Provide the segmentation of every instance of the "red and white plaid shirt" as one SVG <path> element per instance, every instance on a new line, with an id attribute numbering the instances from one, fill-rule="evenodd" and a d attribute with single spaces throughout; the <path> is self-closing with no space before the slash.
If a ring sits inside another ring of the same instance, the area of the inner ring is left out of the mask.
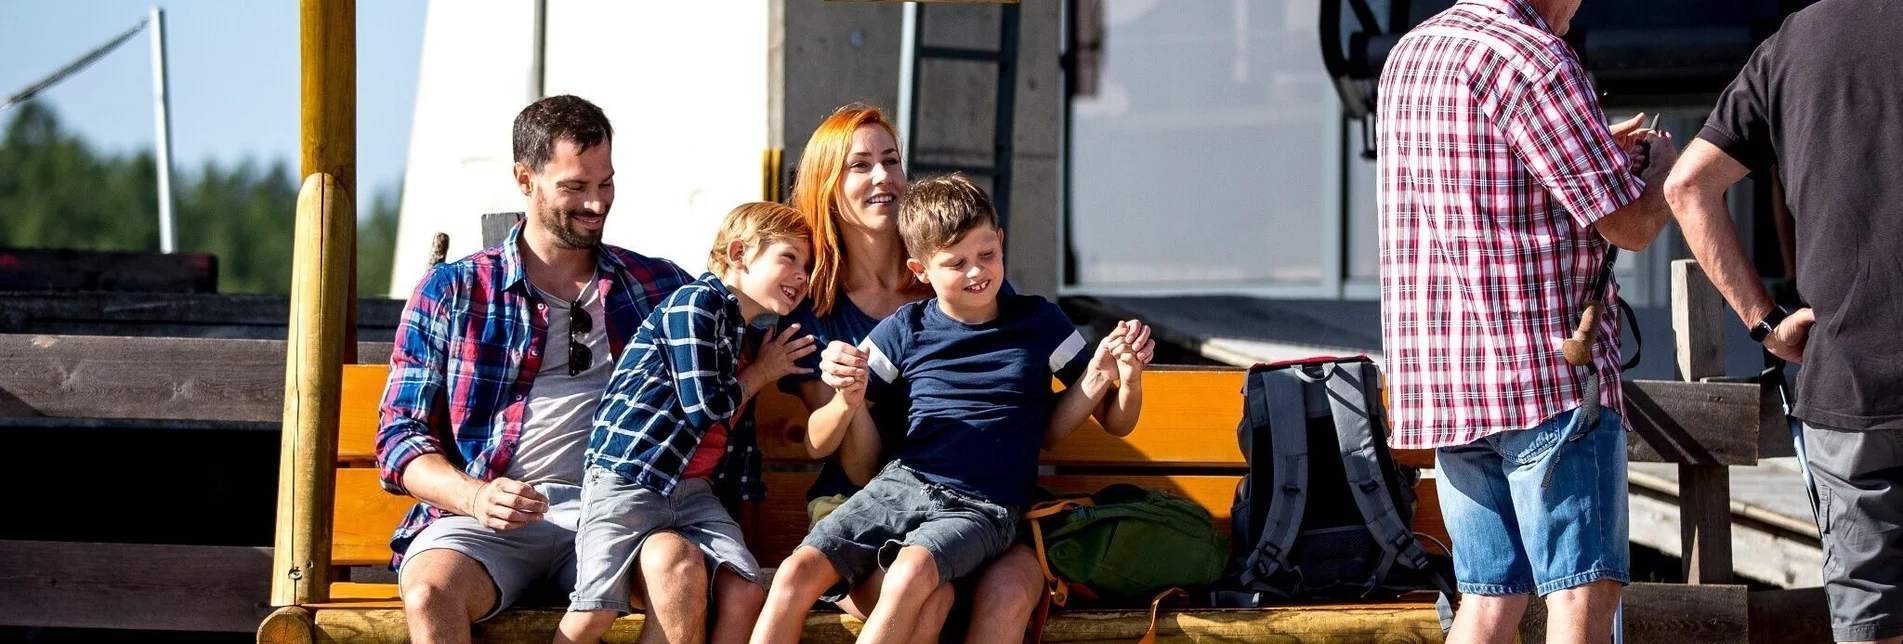
<path id="1" fill-rule="evenodd" d="M 1378 86 L 1382 329 L 1395 448 L 1420 449 L 1464 444 L 1503 431 L 1527 429 L 1581 404 L 1584 374 L 1564 361 L 1561 349 L 1600 270 L 1606 242 L 1591 226 L 1596 220 L 1637 199 L 1645 187 L 1612 137 L 1580 60 L 1524 0 L 1464 0 L 1406 34 L 1390 54 Z M 1616 315 L 1606 315 L 1595 352 L 1604 406 L 1622 413 Z"/>

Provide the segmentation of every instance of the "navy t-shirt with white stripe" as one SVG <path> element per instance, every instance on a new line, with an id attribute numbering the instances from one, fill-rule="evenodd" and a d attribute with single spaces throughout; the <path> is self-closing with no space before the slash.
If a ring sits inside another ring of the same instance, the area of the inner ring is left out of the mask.
<path id="1" fill-rule="evenodd" d="M 1054 375 L 1068 388 L 1081 376 L 1090 356 L 1084 339 L 1056 305 L 1038 296 L 1000 295 L 998 317 L 984 324 L 969 325 L 947 316 L 933 299 L 906 305 L 880 323 L 860 346 L 868 353 L 870 377 L 867 400 L 875 406 L 905 405 L 909 423 L 900 463 L 932 480 L 1001 505 L 1021 507 L 1028 500 L 1035 481 L 1038 452 L 1055 400 L 1051 382 Z"/>

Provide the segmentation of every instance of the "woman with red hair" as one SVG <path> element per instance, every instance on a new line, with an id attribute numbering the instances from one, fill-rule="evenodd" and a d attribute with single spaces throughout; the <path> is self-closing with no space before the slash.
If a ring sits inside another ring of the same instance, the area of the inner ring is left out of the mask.
<path id="1" fill-rule="evenodd" d="M 883 319 L 905 304 L 930 298 L 932 291 L 906 268 L 907 254 L 898 229 L 898 205 L 907 185 L 895 129 L 880 109 L 853 103 L 838 109 L 814 131 L 801 157 L 790 203 L 807 217 L 813 232 L 813 269 L 809 300 L 786 318 L 816 338 L 825 351 L 805 358 L 801 365 L 815 372 L 782 380 L 781 388 L 798 395 L 813 414 L 808 423 L 807 448 L 817 458 L 826 458 L 821 474 L 807 494 L 810 523 L 816 523 L 839 506 L 900 452 L 909 422 L 904 408 L 871 408 L 877 440 L 858 440 L 846 429 L 850 419 L 829 413 L 833 389 L 820 379 L 824 368 L 842 365 L 865 366 L 855 347 Z M 1032 551 L 1020 543 L 988 566 L 974 587 L 968 642 L 1019 641 L 1043 592 L 1043 575 Z M 935 642 L 955 597 L 949 584 L 933 595 L 912 642 Z M 840 608 L 863 619 L 877 600 L 884 575 L 876 573 L 836 601 Z M 770 598 L 755 636 L 788 626 L 786 617 L 804 614 L 808 606 L 775 606 Z M 823 556 L 807 547 L 797 551 L 782 566 L 781 579 L 791 579 L 787 566 L 831 566 Z"/>

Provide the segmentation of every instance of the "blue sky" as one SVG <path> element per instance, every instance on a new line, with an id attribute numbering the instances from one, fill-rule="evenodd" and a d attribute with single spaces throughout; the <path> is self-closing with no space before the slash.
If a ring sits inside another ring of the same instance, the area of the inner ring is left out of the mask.
<path id="1" fill-rule="evenodd" d="M 294 169 L 298 153 L 299 85 L 299 3 L 294 0 L 243 1 L 223 0 L 38 0 L 5 3 L 6 18 L 0 21 L 0 95 L 12 95 L 141 21 L 153 5 L 165 8 L 174 170 L 191 175 L 209 161 L 230 167 L 247 158 L 265 164 L 282 159 Z M 427 3 L 423 0 L 374 0 L 358 3 L 358 140 L 359 203 L 367 207 L 373 194 L 397 189 L 405 166 Z M 150 41 L 143 31 L 114 52 L 37 98 L 57 111 L 64 125 L 103 151 L 127 153 L 154 145 Z M 11 114 L 0 113 L 0 123 L 10 120 Z"/>

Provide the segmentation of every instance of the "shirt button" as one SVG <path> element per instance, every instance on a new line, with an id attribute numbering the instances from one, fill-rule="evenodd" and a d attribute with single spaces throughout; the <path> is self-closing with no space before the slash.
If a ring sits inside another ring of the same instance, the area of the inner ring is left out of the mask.
<path id="1" fill-rule="evenodd" d="M 538 303 L 536 306 L 537 310 L 546 310 L 547 306 L 545 303 Z"/>
<path id="2" fill-rule="evenodd" d="M 541 355 L 540 349 L 531 349 L 529 353 L 532 356 L 537 356 Z"/>
<path id="3" fill-rule="evenodd" d="M 513 398 L 514 401 L 519 402 L 524 399 L 524 395 L 520 394 L 516 394 Z"/>

